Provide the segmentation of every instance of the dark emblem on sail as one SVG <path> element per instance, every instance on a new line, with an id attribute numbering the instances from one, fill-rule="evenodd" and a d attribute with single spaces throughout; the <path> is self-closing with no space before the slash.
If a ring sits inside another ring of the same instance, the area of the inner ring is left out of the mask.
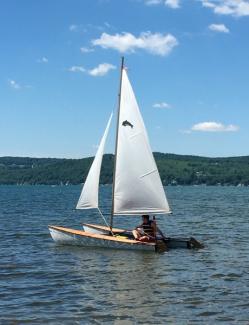
<path id="1" fill-rule="evenodd" d="M 127 120 L 126 120 L 122 122 L 122 125 L 125 126 L 131 126 L 129 127 L 133 128 L 133 125 Z"/>

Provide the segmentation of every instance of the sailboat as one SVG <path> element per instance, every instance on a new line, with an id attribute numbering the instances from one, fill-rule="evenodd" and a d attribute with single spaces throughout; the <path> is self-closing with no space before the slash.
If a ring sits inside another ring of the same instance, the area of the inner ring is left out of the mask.
<path id="1" fill-rule="evenodd" d="M 83 187 L 76 209 L 97 209 L 104 221 L 106 225 L 90 224 L 83 223 L 83 229 L 79 230 L 58 226 L 49 226 L 50 233 L 54 241 L 60 244 L 81 245 L 81 246 L 150 251 L 155 251 L 164 244 L 167 248 L 174 247 L 195 247 L 193 238 L 188 239 L 159 237 L 153 242 L 144 242 L 136 240 L 132 235 L 131 231 L 113 227 L 114 221 L 114 217 L 118 215 L 123 217 L 142 215 L 163 215 L 171 213 L 170 209 L 155 161 L 153 156 L 145 126 L 130 82 L 127 74 L 127 70 L 124 65 L 124 58 L 122 58 L 121 67 L 118 110 L 117 115 L 116 136 L 113 177 L 112 200 L 110 223 L 107 222 L 99 207 L 99 183 L 100 173 L 105 144 L 110 127 L 113 113 L 109 119 L 104 134 L 101 140 L 96 154 Z"/>

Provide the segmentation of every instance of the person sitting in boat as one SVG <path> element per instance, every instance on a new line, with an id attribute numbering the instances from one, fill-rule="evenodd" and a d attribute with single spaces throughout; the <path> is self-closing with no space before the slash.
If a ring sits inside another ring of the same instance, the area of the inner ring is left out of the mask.
<path id="1" fill-rule="evenodd" d="M 132 232 L 136 240 L 148 242 L 149 241 L 155 241 L 156 231 L 156 223 L 150 219 L 149 215 L 142 215 L 142 224 L 136 227 Z"/>

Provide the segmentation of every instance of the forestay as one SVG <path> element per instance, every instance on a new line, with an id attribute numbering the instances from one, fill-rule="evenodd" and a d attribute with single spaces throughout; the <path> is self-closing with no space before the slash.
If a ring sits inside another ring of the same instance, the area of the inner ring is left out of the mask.
<path id="1" fill-rule="evenodd" d="M 90 169 L 84 185 L 78 202 L 76 208 L 77 209 L 85 209 L 98 208 L 98 200 L 99 184 L 99 180 L 102 161 L 106 139 L 107 137 L 113 114 L 111 114 L 106 128 L 103 136 L 100 143 L 95 157 Z"/>
<path id="2" fill-rule="evenodd" d="M 125 69 L 123 69 L 121 87 L 120 112 L 118 130 L 118 139 L 116 157 L 116 166 L 114 196 L 114 215 L 120 215 L 155 214 L 162 214 L 169 213 L 170 211 L 160 177 L 150 146 L 147 134 L 142 117 L 140 113 L 139 108 Z"/>

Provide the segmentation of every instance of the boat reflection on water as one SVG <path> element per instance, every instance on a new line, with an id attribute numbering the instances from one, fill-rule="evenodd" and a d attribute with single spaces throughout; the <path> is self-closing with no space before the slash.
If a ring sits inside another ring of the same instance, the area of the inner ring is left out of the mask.
<path id="1" fill-rule="evenodd" d="M 73 286 L 77 292 L 78 296 L 77 308 L 80 313 L 84 315 L 84 311 L 91 312 L 91 319 L 111 322 L 124 320 L 134 322 L 138 319 L 145 323 L 152 321 L 167 296 L 167 284 L 161 275 L 167 270 L 168 266 L 162 264 L 160 256 L 156 254 L 149 254 L 145 252 L 138 253 L 133 251 L 129 252 L 129 257 L 127 260 L 127 251 L 120 251 L 88 248 L 76 247 L 71 248 L 65 246 L 61 246 L 56 249 L 68 255 L 71 268 L 71 277 L 75 278 L 75 282 Z"/>

